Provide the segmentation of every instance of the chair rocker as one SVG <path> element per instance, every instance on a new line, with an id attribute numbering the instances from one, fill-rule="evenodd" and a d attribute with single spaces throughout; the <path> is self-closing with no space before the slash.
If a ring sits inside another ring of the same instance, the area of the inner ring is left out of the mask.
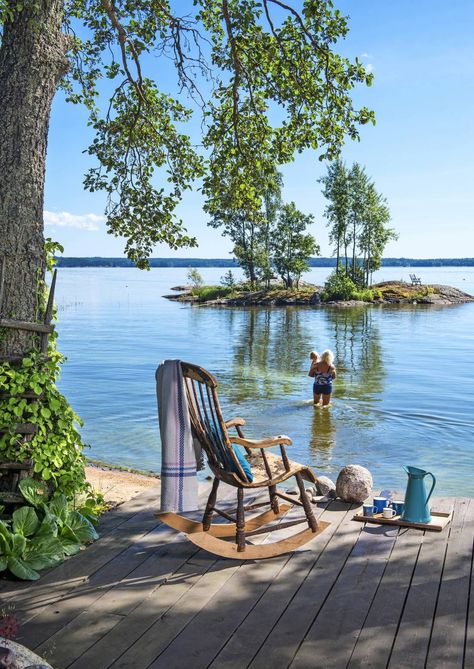
<path id="1" fill-rule="evenodd" d="M 311 540 L 330 524 L 315 519 L 308 496 L 305 491 L 304 480 L 315 483 L 316 479 L 310 468 L 289 460 L 284 445 L 292 445 L 291 439 L 283 435 L 257 440 L 245 439 L 241 428 L 246 422 L 243 418 L 235 418 L 226 422 L 223 418 L 216 390 L 217 382 L 213 376 L 201 367 L 189 363 L 181 362 L 193 434 L 199 441 L 207 457 L 214 479 L 201 524 L 173 512 L 163 512 L 156 514 L 165 524 L 187 535 L 188 539 L 201 548 L 218 556 L 239 559 L 261 559 L 276 556 L 296 549 Z M 309 527 L 291 536 L 266 544 L 252 544 L 247 541 L 249 537 L 284 529 L 305 522 Z M 237 508 L 232 510 L 223 510 L 215 507 L 220 481 L 237 488 Z M 267 487 L 269 500 L 244 506 L 244 490 L 253 490 Z M 291 477 L 295 477 L 300 494 L 300 499 L 291 498 L 276 487 Z M 305 518 L 270 524 L 285 515 L 295 504 L 303 507 Z M 251 482 L 232 446 L 244 446 L 253 477 Z M 270 509 L 245 521 L 245 513 L 268 505 Z M 211 523 L 214 513 L 224 518 L 227 523 Z M 274 446 L 280 446 L 281 457 L 266 450 Z M 227 431 L 235 427 L 237 435 L 231 437 Z"/>

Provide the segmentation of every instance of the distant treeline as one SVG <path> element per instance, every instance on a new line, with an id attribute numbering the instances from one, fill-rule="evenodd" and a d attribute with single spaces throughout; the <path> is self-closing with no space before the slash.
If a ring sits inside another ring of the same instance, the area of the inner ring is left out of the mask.
<path id="1" fill-rule="evenodd" d="M 184 268 L 193 267 L 205 267 L 238 268 L 240 264 L 234 259 L 210 259 L 188 258 L 151 258 L 149 262 L 151 267 L 180 267 Z M 382 267 L 418 267 L 461 266 L 474 266 L 474 258 L 445 258 L 423 259 L 401 258 L 383 258 Z M 58 257 L 57 262 L 57 267 L 134 267 L 134 263 L 127 258 L 87 257 Z M 336 267 L 336 258 L 329 258 L 320 257 L 309 259 L 309 266 L 314 267 Z M 345 261 L 341 257 L 341 262 Z"/>

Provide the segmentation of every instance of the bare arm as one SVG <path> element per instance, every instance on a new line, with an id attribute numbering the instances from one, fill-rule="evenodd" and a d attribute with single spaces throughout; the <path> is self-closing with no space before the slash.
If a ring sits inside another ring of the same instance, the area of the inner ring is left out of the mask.
<path id="1" fill-rule="evenodd" d="M 312 362 L 311 365 L 310 369 L 307 376 L 314 377 L 316 372 L 315 367 L 317 364 L 317 362 Z"/>
<path id="2" fill-rule="evenodd" d="M 331 368 L 332 378 L 335 379 L 337 375 L 336 367 L 333 365 Z"/>

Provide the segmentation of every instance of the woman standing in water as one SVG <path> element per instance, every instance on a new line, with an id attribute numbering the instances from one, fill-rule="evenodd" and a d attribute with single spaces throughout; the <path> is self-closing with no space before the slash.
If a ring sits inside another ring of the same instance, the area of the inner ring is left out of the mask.
<path id="1" fill-rule="evenodd" d="M 334 357 L 332 351 L 327 350 L 322 353 L 320 359 L 314 351 L 310 355 L 312 362 L 308 375 L 314 378 L 313 393 L 314 401 L 314 405 L 318 405 L 322 395 L 322 407 L 329 406 L 332 392 L 332 381 L 337 377 L 336 369 L 333 363 Z"/>

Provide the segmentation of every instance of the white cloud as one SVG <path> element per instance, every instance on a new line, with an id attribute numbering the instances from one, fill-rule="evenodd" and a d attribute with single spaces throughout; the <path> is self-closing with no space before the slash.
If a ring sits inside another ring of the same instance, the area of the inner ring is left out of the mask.
<path id="1" fill-rule="evenodd" d="M 99 230 L 99 225 L 104 219 L 104 217 L 92 213 L 79 215 L 64 211 L 62 212 L 56 212 L 44 211 L 44 217 L 45 225 L 63 227 L 79 228 L 84 230 L 95 231 Z"/>
<path id="2" fill-rule="evenodd" d="M 374 69 L 374 68 L 373 64 L 369 63 L 364 66 L 366 71 L 369 73 L 372 73 Z"/>

